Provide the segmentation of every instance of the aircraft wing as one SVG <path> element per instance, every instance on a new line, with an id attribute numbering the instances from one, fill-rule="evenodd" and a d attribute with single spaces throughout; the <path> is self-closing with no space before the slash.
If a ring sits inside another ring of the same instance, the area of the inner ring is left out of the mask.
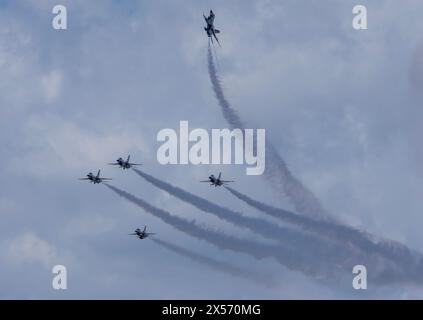
<path id="1" fill-rule="evenodd" d="M 202 180 L 204 181 L 199 181 L 202 182 L 213 182 L 209 180 Z"/>
<path id="2" fill-rule="evenodd" d="M 112 180 L 112 178 L 99 178 L 103 181 L 107 181 Z"/>
<path id="3" fill-rule="evenodd" d="M 138 235 L 135 233 L 129 233 L 131 234 L 127 234 L 130 235 Z"/>
<path id="4" fill-rule="evenodd" d="M 118 163 L 108 163 L 108 165 L 121 165 Z"/>
<path id="5" fill-rule="evenodd" d="M 86 178 L 80 178 L 77 180 L 90 180 L 92 179 Z"/>
<path id="6" fill-rule="evenodd" d="M 129 163 L 129 165 L 134 166 L 142 165 L 143 164 L 135 163 Z"/>
<path id="7" fill-rule="evenodd" d="M 212 32 L 212 33 L 214 37 L 221 48 L 221 45 L 216 35 L 216 33 L 213 27 Z"/>
<path id="8" fill-rule="evenodd" d="M 223 183 L 231 183 L 236 181 L 223 180 L 219 180 Z"/>

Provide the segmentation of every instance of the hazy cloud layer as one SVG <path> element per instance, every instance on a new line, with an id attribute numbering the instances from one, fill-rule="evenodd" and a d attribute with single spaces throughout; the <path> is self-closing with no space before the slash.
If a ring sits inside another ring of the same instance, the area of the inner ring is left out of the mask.
<path id="1" fill-rule="evenodd" d="M 366 293 L 352 291 L 350 274 L 338 283 L 328 286 L 298 272 L 288 270 L 272 259 L 264 259 L 253 266 L 255 271 L 278 275 L 281 286 L 266 288 L 241 278 L 192 266 L 185 257 L 172 254 L 155 243 L 135 240 L 126 234 L 144 224 L 175 245 L 236 265 L 253 264 L 250 256 L 216 248 L 202 241 L 197 241 L 148 215 L 140 215 L 139 208 L 119 199 L 103 187 L 86 184 L 76 180 L 88 172 L 100 169 L 126 190 L 149 200 L 152 205 L 167 211 L 181 213 L 181 217 L 240 238 L 251 236 L 250 232 L 226 223 L 141 182 L 139 178 L 107 166 L 108 162 L 128 154 L 152 174 L 219 205 L 257 217 L 263 216 L 224 190 L 198 186 L 197 181 L 218 170 L 236 180 L 236 190 L 270 205 L 295 211 L 291 201 L 281 192 L 275 194 L 261 177 L 246 176 L 241 166 L 161 166 L 156 162 L 157 132 L 164 128 L 177 128 L 180 120 L 189 120 L 190 127 L 219 128 L 227 126 L 218 106 L 209 78 L 207 62 L 207 39 L 204 33 L 202 11 L 215 10 L 222 48 L 216 48 L 218 59 L 217 69 L 227 99 L 249 126 L 264 128 L 277 153 L 282 156 L 289 169 L 335 218 L 381 237 L 396 240 L 417 251 L 423 251 L 422 214 L 423 166 L 421 89 L 422 69 L 422 1 L 363 1 L 369 11 L 369 30 L 356 32 L 351 26 L 353 1 L 252 1 L 185 1 L 184 5 L 170 1 L 62 0 L 68 9 L 68 31 L 54 31 L 51 26 L 53 0 L 5 0 L 0 3 L 0 146 L 4 160 L 0 170 L 0 257 L 1 261 L 0 282 L 9 289 L 0 293 L 1 298 L 338 298 L 421 298 L 422 288 L 399 284 L 380 288 L 370 285 Z M 51 264 L 65 264 L 69 270 L 68 291 L 59 293 L 51 288 Z M 314 264 L 306 264 L 311 273 Z"/>

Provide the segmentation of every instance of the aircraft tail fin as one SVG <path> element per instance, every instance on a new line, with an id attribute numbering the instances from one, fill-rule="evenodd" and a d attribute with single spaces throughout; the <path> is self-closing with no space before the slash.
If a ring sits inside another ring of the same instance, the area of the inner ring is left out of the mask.
<path id="1" fill-rule="evenodd" d="M 146 232 L 146 226 L 144 226 L 143 232 Z"/>
<path id="2" fill-rule="evenodd" d="M 128 163 L 130 159 L 130 155 L 128 155 L 126 163 L 127 161 Z"/>
<path id="3" fill-rule="evenodd" d="M 97 177 L 97 178 L 101 176 L 100 175 L 101 170 L 98 170 Z"/>

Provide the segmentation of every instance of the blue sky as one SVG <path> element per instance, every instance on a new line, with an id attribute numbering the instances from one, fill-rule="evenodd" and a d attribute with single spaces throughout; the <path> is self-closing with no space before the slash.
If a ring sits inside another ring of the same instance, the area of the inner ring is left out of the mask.
<path id="1" fill-rule="evenodd" d="M 422 1 L 361 1 L 368 9 L 368 30 L 356 31 L 351 26 L 353 1 L 189 1 L 81 1 L 20 0 L 0 2 L 0 145 L 4 161 L 0 169 L 0 269 L 1 298 L 237 298 L 421 298 L 422 288 L 401 286 L 370 287 L 365 293 L 353 291 L 349 283 L 327 285 L 282 267 L 270 259 L 257 261 L 247 256 L 219 250 L 208 244 L 183 235 L 100 186 L 81 183 L 76 179 L 91 170 L 103 169 L 104 175 L 112 177 L 115 185 L 175 214 L 238 236 L 251 236 L 248 231 L 232 226 L 189 206 L 154 188 L 132 172 L 122 172 L 105 164 L 128 152 L 151 174 L 225 206 L 255 217 L 263 216 L 234 198 L 223 189 L 214 189 L 196 183 L 212 172 L 221 170 L 236 181 L 236 189 L 273 205 L 292 209 L 288 199 L 272 190 L 261 177 L 246 176 L 242 166 L 162 166 L 156 161 L 157 132 L 164 128 L 178 128 L 180 120 L 188 120 L 191 126 L 209 129 L 227 127 L 218 107 L 207 73 L 207 40 L 204 33 L 202 13 L 214 7 L 222 48 L 217 48 L 218 68 L 227 97 L 243 119 L 253 127 L 263 128 L 296 176 L 315 193 L 327 210 L 338 219 L 383 237 L 399 241 L 423 253 L 422 222 L 423 159 L 422 130 L 423 40 L 418 31 L 422 30 Z M 126 234 L 145 224 L 165 240 L 218 259 L 277 277 L 279 285 L 271 289 L 217 272 L 168 251 L 147 240 L 137 241 Z M 68 269 L 68 290 L 58 292 L 51 288 L 51 267 L 63 263 Z M 68 8 L 68 31 L 55 31 L 51 26 L 53 6 L 60 3 Z"/>

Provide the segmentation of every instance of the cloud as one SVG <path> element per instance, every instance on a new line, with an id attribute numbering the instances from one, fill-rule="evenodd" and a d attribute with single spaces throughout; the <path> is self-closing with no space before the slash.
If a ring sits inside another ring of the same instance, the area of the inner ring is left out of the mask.
<path id="1" fill-rule="evenodd" d="M 140 131 L 132 127 L 125 127 L 113 124 L 102 127 L 98 124 L 94 127 L 85 127 L 57 116 L 32 116 L 27 120 L 24 131 L 24 147 L 25 157 L 20 156 L 13 159 L 10 169 L 19 174 L 25 172 L 38 177 L 68 176 L 75 175 L 77 170 L 80 174 L 103 167 L 109 162 L 113 161 L 119 157 L 129 154 L 136 158 L 149 153 L 149 146 L 145 143 L 145 139 Z M 50 159 L 47 166 L 46 159 Z"/>
<path id="2" fill-rule="evenodd" d="M 41 82 L 42 90 L 43 90 L 46 102 L 50 104 L 56 101 L 59 97 L 61 93 L 62 88 L 63 76 L 60 70 L 52 70 L 41 78 Z"/>
<path id="3" fill-rule="evenodd" d="M 90 237 L 96 238 L 101 237 L 111 231 L 115 228 L 116 222 L 114 218 L 108 217 L 104 217 L 103 215 L 96 213 L 84 216 L 76 217 L 70 220 L 67 224 L 63 231 L 67 237 L 75 238 Z"/>
<path id="4" fill-rule="evenodd" d="M 9 264 L 13 264 L 20 268 L 24 267 L 29 264 L 33 264 L 40 265 L 46 269 L 50 270 L 53 266 L 59 262 L 58 257 L 57 250 L 54 245 L 41 238 L 33 232 L 27 232 L 6 241 L 3 241 L 1 245 L 2 257 L 3 263 Z"/>

